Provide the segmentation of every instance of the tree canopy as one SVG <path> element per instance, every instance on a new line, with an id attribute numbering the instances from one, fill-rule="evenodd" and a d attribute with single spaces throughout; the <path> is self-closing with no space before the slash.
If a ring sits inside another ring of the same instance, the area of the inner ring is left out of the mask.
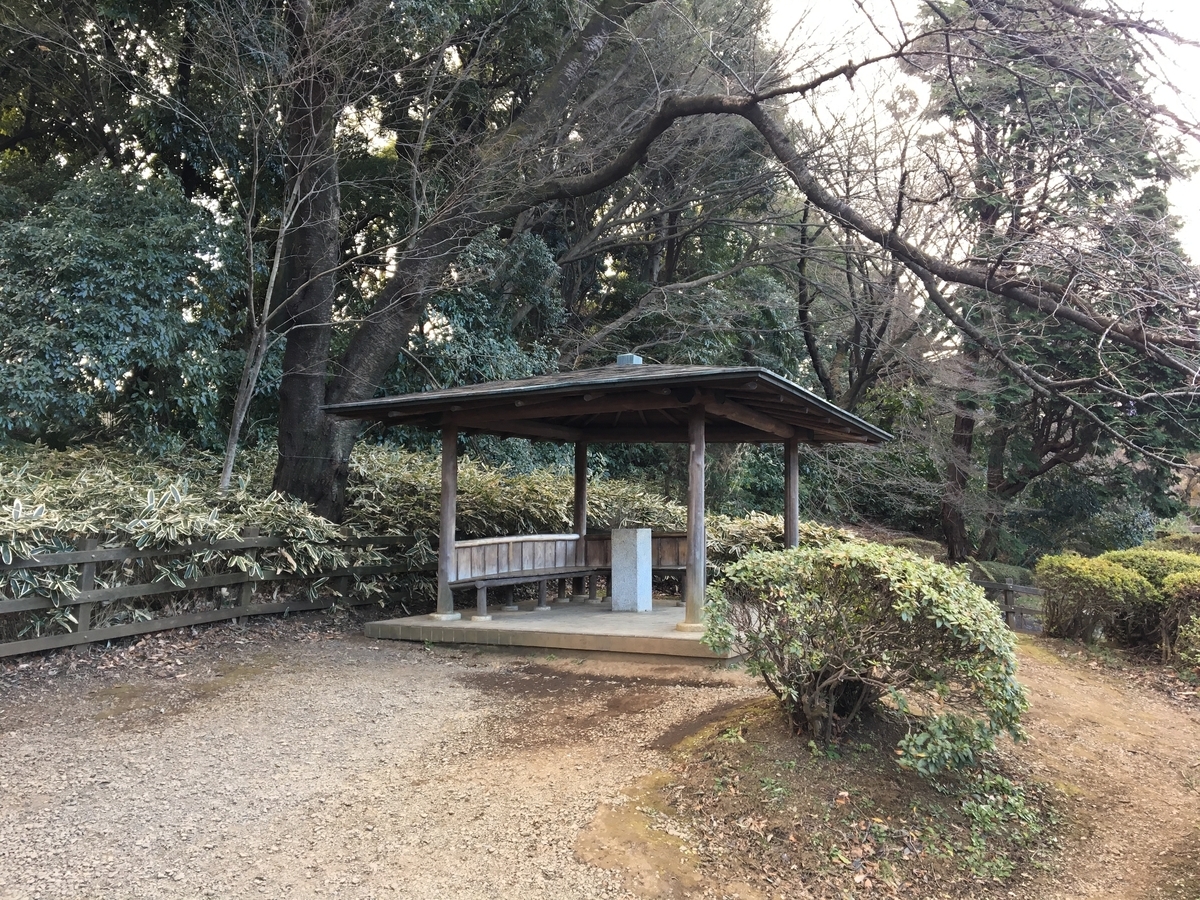
<path id="1" fill-rule="evenodd" d="M 4 0 L 0 17 L 0 236 L 5 433 L 28 441 L 125 432 L 164 447 L 177 438 L 226 450 L 226 481 L 239 443 L 276 438 L 280 455 L 274 485 L 338 519 L 358 424 L 323 415 L 321 405 L 397 390 L 581 367 L 631 348 L 660 361 L 764 363 L 897 432 L 902 444 L 871 458 L 840 451 L 812 455 L 807 482 L 816 505 L 944 534 L 951 556 L 1022 556 L 1012 541 L 1068 482 L 1088 492 L 1098 513 L 1172 512 L 1169 471 L 1195 450 L 1197 274 L 1179 244 L 1165 189 L 1183 174 L 1194 127 L 1155 93 L 1154 66 L 1175 40 L 1167 28 L 1107 4 L 998 0 L 926 2 L 913 22 L 870 18 L 868 6 L 844 4 L 876 38 L 850 58 L 819 34 L 785 50 L 770 36 L 766 3 L 534 0 L 431 3 L 235 0 L 70 0 L 66 5 Z M 763 451 L 741 449 L 728 458 L 726 501 L 769 506 Z M 652 461 L 671 468 L 670 449 L 615 451 L 604 465 Z"/>

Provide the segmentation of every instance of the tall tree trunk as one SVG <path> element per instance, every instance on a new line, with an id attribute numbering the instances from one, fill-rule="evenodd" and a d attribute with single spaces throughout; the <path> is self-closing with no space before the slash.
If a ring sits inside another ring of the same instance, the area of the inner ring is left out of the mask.
<path id="1" fill-rule="evenodd" d="M 339 522 L 344 510 L 349 458 L 360 424 L 325 416 L 321 405 L 369 398 L 392 366 L 421 317 L 429 290 L 440 282 L 449 266 L 475 235 L 521 210 L 487 209 L 489 187 L 501 164 L 525 143 L 537 141 L 561 112 L 614 31 L 647 0 L 606 0 L 561 58 L 519 120 L 484 149 L 473 177 L 458 188 L 459 203 L 422 229 L 419 240 L 397 260 L 396 269 L 362 324 L 356 329 L 343 356 L 330 368 L 329 353 L 335 266 L 337 262 L 337 175 L 333 141 L 336 111 L 329 88 L 318 76 L 308 76 L 297 90 L 297 113 L 290 122 L 298 147 L 313 145 L 312 161 L 326 163 L 299 170 L 299 177 L 311 177 L 314 190 L 302 192 L 310 208 L 299 208 L 288 258 L 296 273 L 288 279 L 287 343 L 280 394 L 278 458 L 273 487 L 310 504 L 318 514 Z M 293 39 L 302 46 L 304 0 L 300 0 L 293 16 Z M 580 194 L 597 189 L 589 184 Z"/>
<path id="2" fill-rule="evenodd" d="M 348 462 L 348 448 L 342 448 L 334 436 L 346 434 L 349 423 L 331 424 L 319 409 L 325 403 L 333 304 L 339 252 L 340 201 L 335 143 L 336 87 L 333 74 L 315 66 L 297 83 L 288 112 L 288 173 L 290 185 L 296 185 L 297 204 L 292 226 L 286 230 L 282 286 L 284 303 L 280 329 L 286 332 L 278 427 L 279 462 L 274 477 L 274 489 L 308 501 L 318 513 L 336 520 L 344 509 L 344 485 Z M 294 52 L 309 54 L 308 59 L 320 59 L 319 53 L 307 47 L 306 18 L 311 12 L 306 3 L 300 1 L 288 13 Z"/>
<path id="3" fill-rule="evenodd" d="M 970 557 L 972 550 L 967 532 L 963 503 L 969 476 L 969 469 L 976 421 L 973 409 L 959 406 L 955 413 L 950 454 L 947 466 L 946 490 L 941 505 L 941 522 L 950 562 L 961 562 Z"/>
<path id="4" fill-rule="evenodd" d="M 419 245 L 398 262 L 399 273 L 391 279 L 362 323 L 355 331 L 346 350 L 332 366 L 328 365 L 330 327 L 302 328 L 289 332 L 285 361 L 285 379 L 280 391 L 279 457 L 274 478 L 274 488 L 309 503 L 318 514 L 337 522 L 344 512 L 349 458 L 362 423 L 324 414 L 321 405 L 369 399 L 390 370 L 422 316 L 431 287 L 440 282 L 451 263 L 483 226 L 471 227 L 464 214 L 427 228 Z M 310 377 L 310 360 L 320 377 Z M 331 247 L 336 252 L 336 222 Z M 326 380 L 327 368 L 337 373 Z"/>
<path id="5" fill-rule="evenodd" d="M 1005 457 L 1008 440 L 1012 430 L 1002 427 L 994 427 L 987 439 L 987 466 L 986 479 L 989 508 L 985 514 L 985 526 L 976 557 L 983 560 L 994 560 L 997 554 L 1003 516 L 1002 507 L 1011 497 L 1006 496 Z"/>

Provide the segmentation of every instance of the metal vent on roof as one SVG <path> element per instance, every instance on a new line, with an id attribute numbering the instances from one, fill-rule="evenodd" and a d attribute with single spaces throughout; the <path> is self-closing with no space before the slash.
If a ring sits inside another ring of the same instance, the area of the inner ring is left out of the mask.
<path id="1" fill-rule="evenodd" d="M 641 365 L 643 361 L 641 356 L 631 353 L 624 353 L 617 356 L 616 364 L 619 366 L 634 366 Z"/>

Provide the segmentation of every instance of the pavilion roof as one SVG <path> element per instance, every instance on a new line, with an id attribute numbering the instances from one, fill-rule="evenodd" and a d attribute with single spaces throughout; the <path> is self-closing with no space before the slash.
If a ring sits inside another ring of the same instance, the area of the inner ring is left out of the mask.
<path id="1" fill-rule="evenodd" d="M 326 406 L 325 411 L 338 416 L 379 420 L 390 424 L 431 428 L 454 426 L 462 431 L 545 440 L 602 443 L 687 442 L 690 410 L 704 408 L 707 442 L 778 442 L 794 437 L 806 443 L 880 443 L 892 436 L 773 372 L 760 367 L 721 367 L 682 365 L 611 365 L 542 376 L 478 384 Z"/>

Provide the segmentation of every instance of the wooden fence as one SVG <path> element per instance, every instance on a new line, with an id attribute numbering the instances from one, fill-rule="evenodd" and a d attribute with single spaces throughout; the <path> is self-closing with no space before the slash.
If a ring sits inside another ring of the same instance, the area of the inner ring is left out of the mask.
<path id="1" fill-rule="evenodd" d="M 995 597 L 1004 615 L 1006 624 L 1013 630 L 1028 632 L 1040 632 L 1042 628 L 1041 622 L 1042 610 L 1040 604 L 1036 606 L 1025 605 L 1019 602 L 1018 598 L 1026 596 L 1039 598 L 1044 595 L 1042 590 L 1028 586 L 1015 584 L 1011 578 L 1002 583 L 978 580 L 975 583 L 983 587 L 989 595 Z"/>
<path id="2" fill-rule="evenodd" d="M 328 580 L 346 605 L 365 605 L 376 601 L 349 597 L 349 581 L 353 576 L 394 575 L 434 572 L 433 564 L 416 568 L 405 562 L 345 568 L 308 574 L 264 570 L 260 573 L 234 571 L 177 582 L 168 579 L 103 588 L 95 587 L 97 566 L 135 560 L 163 559 L 207 552 L 248 553 L 290 545 L 292 541 L 248 532 L 240 538 L 204 543 L 187 544 L 165 549 L 139 549 L 132 547 L 99 548 L 97 539 L 82 540 L 77 550 L 52 553 L 0 564 L 0 570 L 78 566 L 77 595 L 54 602 L 41 596 L 0 600 L 0 615 L 72 609 L 76 621 L 71 631 L 0 643 L 0 657 L 72 646 L 159 631 L 256 615 L 325 609 L 338 602 L 332 595 L 318 599 L 255 602 L 256 585 L 274 582 Z M 98 604 L 203 590 L 209 590 L 212 608 L 104 626 L 94 625 L 93 618 Z M 977 581 L 999 604 L 1009 628 L 1022 631 L 1040 631 L 1041 608 L 1019 603 L 1018 597 L 1040 597 L 1043 591 L 1009 581 L 1003 582 Z M 371 547 L 381 550 L 403 551 L 413 548 L 413 539 L 390 536 L 348 538 L 337 543 L 344 549 Z M 600 545 L 607 535 L 589 535 L 589 557 L 603 549 Z"/>
<path id="3" fill-rule="evenodd" d="M 109 640 L 151 632 L 256 615 L 326 609 L 339 600 L 331 596 L 310 600 L 255 602 L 256 585 L 273 582 L 328 580 L 347 605 L 362 605 L 376 601 L 351 598 L 348 589 L 352 576 L 433 572 L 433 566 L 413 567 L 405 562 L 382 565 L 357 566 L 308 574 L 264 570 L 260 573 L 234 571 L 175 582 L 162 580 L 96 589 L 97 566 L 135 560 L 163 559 L 213 551 L 252 554 L 264 549 L 289 546 L 296 542 L 277 537 L 259 536 L 252 530 L 235 539 L 181 545 L 165 549 L 139 549 L 132 547 L 99 548 L 97 539 L 81 541 L 77 550 L 45 554 L 29 559 L 14 559 L 8 563 L 0 562 L 0 570 L 78 566 L 78 595 L 53 601 L 41 596 L 0 600 L 0 615 L 73 609 L 76 621 L 70 632 L 0 642 L 0 657 Z M 181 614 L 94 627 L 93 616 L 99 603 L 209 590 L 212 607 Z M 406 551 L 414 546 L 412 539 L 390 536 L 348 538 L 336 544 L 347 549 L 368 547 Z"/>

